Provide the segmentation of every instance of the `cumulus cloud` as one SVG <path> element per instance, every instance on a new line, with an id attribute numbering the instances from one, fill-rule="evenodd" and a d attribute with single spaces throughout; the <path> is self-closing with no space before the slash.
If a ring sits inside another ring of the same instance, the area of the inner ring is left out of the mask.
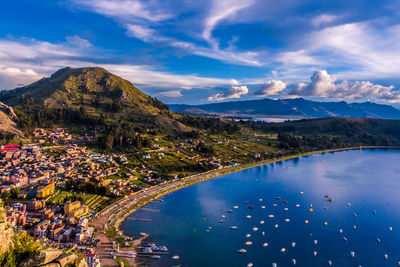
<path id="1" fill-rule="evenodd" d="M 230 99 L 239 98 L 243 95 L 244 95 L 248 94 L 248 90 L 247 86 L 243 86 L 235 85 L 228 90 L 226 92 L 217 94 L 213 96 L 208 97 L 208 101 L 221 101 L 226 99 Z"/>
<path id="2" fill-rule="evenodd" d="M 320 97 L 334 99 L 373 99 L 391 102 L 400 102 L 400 91 L 394 90 L 394 86 L 383 86 L 378 84 L 374 84 L 368 81 L 360 81 L 350 82 L 345 80 L 340 82 L 334 77 L 328 74 L 326 70 L 319 70 L 312 75 L 310 83 L 299 83 L 292 88 L 288 94 L 292 96 Z"/>
<path id="3" fill-rule="evenodd" d="M 318 27 L 327 24 L 331 23 L 337 20 L 339 17 L 334 15 L 328 14 L 322 14 L 315 17 L 311 20 L 311 25 Z"/>
<path id="4" fill-rule="evenodd" d="M 270 80 L 262 85 L 260 89 L 254 93 L 254 95 L 263 96 L 276 95 L 282 92 L 286 87 L 286 83 L 283 82 L 279 80 Z"/>

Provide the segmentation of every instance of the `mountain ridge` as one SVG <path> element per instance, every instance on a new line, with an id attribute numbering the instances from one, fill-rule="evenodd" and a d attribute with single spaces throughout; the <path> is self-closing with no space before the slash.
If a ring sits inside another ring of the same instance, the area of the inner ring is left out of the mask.
<path id="1" fill-rule="evenodd" d="M 367 102 L 361 103 L 348 103 L 344 101 L 336 102 L 322 102 L 307 100 L 303 98 L 287 99 L 280 99 L 276 100 L 265 98 L 264 99 L 254 100 L 234 101 L 196 105 L 174 104 L 169 105 L 171 111 L 189 114 L 207 114 L 242 115 L 281 116 L 297 116 L 307 118 L 332 117 L 376 118 L 385 119 L 400 119 L 400 110 L 388 105 Z"/>

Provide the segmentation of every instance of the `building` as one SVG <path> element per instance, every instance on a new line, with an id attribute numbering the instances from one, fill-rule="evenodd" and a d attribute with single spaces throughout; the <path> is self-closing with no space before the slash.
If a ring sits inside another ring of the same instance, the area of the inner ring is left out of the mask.
<path id="1" fill-rule="evenodd" d="M 80 217 L 88 213 L 88 207 L 83 205 L 81 205 L 80 201 L 75 201 L 73 202 L 69 202 L 64 205 L 64 213 L 66 217 Z"/>
<path id="2" fill-rule="evenodd" d="M 55 184 L 53 183 L 51 183 L 37 190 L 36 196 L 39 198 L 45 198 L 55 193 Z"/>

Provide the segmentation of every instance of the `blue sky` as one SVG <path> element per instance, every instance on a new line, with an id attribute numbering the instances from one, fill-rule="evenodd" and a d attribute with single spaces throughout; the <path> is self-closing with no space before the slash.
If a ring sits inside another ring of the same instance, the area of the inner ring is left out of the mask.
<path id="1" fill-rule="evenodd" d="M 63 67 L 101 66 L 130 81 L 143 91 L 168 103 L 203 103 L 267 97 L 276 98 L 302 97 L 320 100 L 370 101 L 400 105 L 400 4 L 390 1 L 354 0 L 350 1 L 270 0 L 146 0 L 14 0 L 3 1 L 0 13 L 0 89 L 8 89 L 27 84 L 50 74 Z"/>

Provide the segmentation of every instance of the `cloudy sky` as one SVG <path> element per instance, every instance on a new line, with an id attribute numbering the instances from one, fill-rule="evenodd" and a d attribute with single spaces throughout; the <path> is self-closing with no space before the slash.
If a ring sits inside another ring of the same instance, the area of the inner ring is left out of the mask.
<path id="1" fill-rule="evenodd" d="M 0 89 L 8 89 L 27 84 L 50 74 L 63 67 L 101 66 L 130 81 L 143 91 L 168 103 L 203 103 L 268 97 L 275 98 L 286 98 L 301 97 L 320 100 L 370 101 L 400 105 L 400 7 L 399 1 L 347 0 L 322 1 L 300 0 L 169 0 L 11 0 L 5 0 L 0 11 Z"/>

